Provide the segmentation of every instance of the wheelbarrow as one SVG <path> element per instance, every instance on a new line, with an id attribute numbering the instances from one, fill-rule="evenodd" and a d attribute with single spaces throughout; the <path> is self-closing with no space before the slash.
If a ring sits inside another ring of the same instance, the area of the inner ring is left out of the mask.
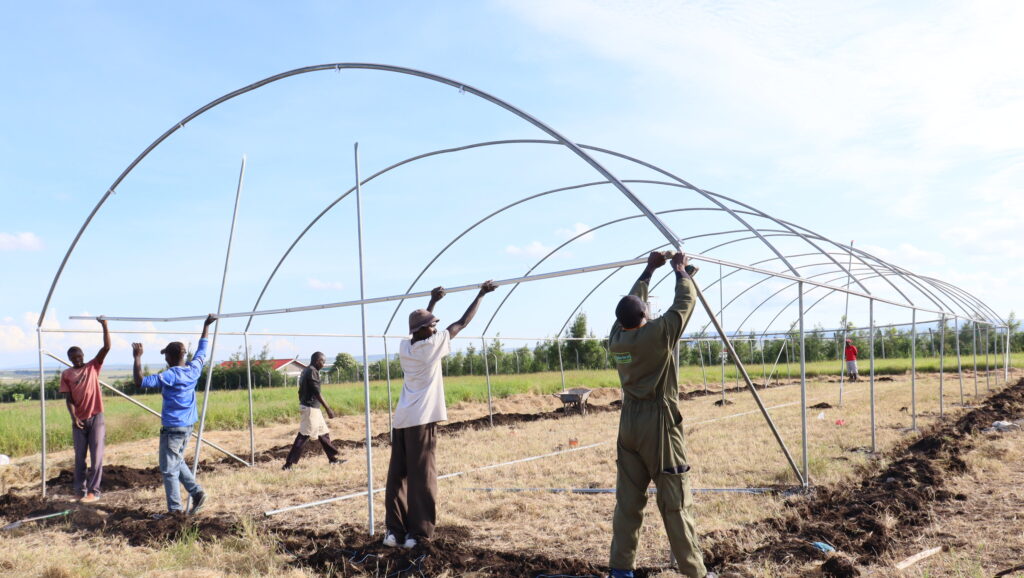
<path id="1" fill-rule="evenodd" d="M 563 410 L 565 414 L 575 411 L 582 415 L 586 415 L 587 412 L 588 398 L 592 390 L 587 388 L 571 388 L 564 392 L 556 393 L 552 395 L 559 398 L 563 404 Z"/>

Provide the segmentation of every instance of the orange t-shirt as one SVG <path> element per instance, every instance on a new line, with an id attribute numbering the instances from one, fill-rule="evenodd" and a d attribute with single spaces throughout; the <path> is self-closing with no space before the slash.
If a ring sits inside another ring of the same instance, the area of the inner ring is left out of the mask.
<path id="1" fill-rule="evenodd" d="M 75 416 L 82 421 L 103 412 L 103 402 L 99 382 L 99 376 L 101 364 L 93 360 L 78 368 L 69 368 L 64 370 L 61 377 L 60 393 L 70 393 Z"/>

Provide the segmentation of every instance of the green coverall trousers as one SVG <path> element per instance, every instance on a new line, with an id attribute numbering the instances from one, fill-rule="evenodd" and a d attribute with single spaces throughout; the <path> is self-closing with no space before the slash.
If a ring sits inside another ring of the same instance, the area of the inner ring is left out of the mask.
<path id="1" fill-rule="evenodd" d="M 656 500 L 669 540 L 671 549 L 681 573 L 691 578 L 703 578 L 707 573 L 699 547 L 692 512 L 692 497 L 686 473 L 678 474 L 659 472 L 657 468 L 661 461 L 658 450 L 659 444 L 643 438 L 660 436 L 656 428 L 631 428 L 634 435 L 623 436 L 621 429 L 618 444 L 616 506 L 613 519 L 613 535 L 610 557 L 610 566 L 615 569 L 634 570 L 637 545 L 647 502 L 647 489 L 653 478 L 657 491 Z"/>

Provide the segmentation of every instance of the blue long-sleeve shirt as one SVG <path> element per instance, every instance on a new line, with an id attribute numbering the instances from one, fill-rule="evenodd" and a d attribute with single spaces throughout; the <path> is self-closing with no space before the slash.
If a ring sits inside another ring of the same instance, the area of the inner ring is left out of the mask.
<path id="1" fill-rule="evenodd" d="M 208 339 L 200 339 L 197 350 L 191 361 L 183 366 L 170 367 L 162 372 L 144 377 L 142 381 L 142 387 L 149 388 L 160 387 L 163 399 L 161 420 L 164 427 L 187 427 L 193 425 L 198 420 L 195 390 L 208 354 Z"/>

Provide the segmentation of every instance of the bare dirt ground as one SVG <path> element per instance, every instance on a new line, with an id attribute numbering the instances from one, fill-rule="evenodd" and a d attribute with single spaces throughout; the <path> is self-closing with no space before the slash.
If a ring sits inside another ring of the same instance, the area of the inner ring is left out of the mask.
<path id="1" fill-rule="evenodd" d="M 0 497 L 0 525 L 35 515 L 71 510 L 69 514 L 0 532 L 0 573 L 31 576 L 148 575 L 532 576 L 602 576 L 606 562 L 614 494 L 551 493 L 550 489 L 613 489 L 618 390 L 595 390 L 588 416 L 565 415 L 553 396 L 521 395 L 495 401 L 494 429 L 490 427 L 485 404 L 459 404 L 449 409 L 450 421 L 440 429 L 439 472 L 457 475 L 440 482 L 439 530 L 434 540 L 409 551 L 387 550 L 379 542 L 383 511 L 380 493 L 374 499 L 378 535 L 368 535 L 366 494 L 328 505 L 265 517 L 266 510 L 365 491 L 367 469 L 363 418 L 343 417 L 331 421 L 333 436 L 349 462 L 330 468 L 314 443 L 294 471 L 279 471 L 296 428 L 277 425 L 257 431 L 257 465 L 247 469 L 207 448 L 200 478 L 212 498 L 208 512 L 193 518 L 151 518 L 163 507 L 163 489 L 155 467 L 156 439 L 108 448 L 103 501 L 91 507 L 69 502 L 70 454 L 51 455 L 50 498 L 38 498 L 38 465 L 24 459 L 2 474 L 9 491 Z M 750 494 L 746 488 L 792 488 L 796 481 L 747 392 L 728 392 L 729 405 L 716 407 L 717 393 L 687 395 L 683 401 L 698 521 L 707 560 L 717 569 L 735 576 L 837 575 L 990 576 L 1024 563 L 1021 474 L 1024 470 L 1024 433 L 982 433 L 995 420 L 1024 418 L 1024 380 L 998 394 L 970 399 L 976 407 L 956 407 L 959 397 L 946 377 L 945 417 L 938 418 L 936 376 L 918 376 L 918 432 L 910 432 L 908 377 L 877 383 L 878 454 L 871 454 L 866 384 L 846 384 L 845 406 L 837 408 L 835 383 L 813 383 L 809 388 L 810 448 L 809 462 L 815 491 L 805 494 Z M 799 389 L 785 385 L 760 391 L 793 455 L 799 457 Z M 642 532 L 638 576 L 670 576 L 664 533 L 652 502 Z M 211 438 L 247 458 L 248 432 L 211 432 Z M 381 484 L 387 468 L 387 433 L 374 437 L 374 479 Z M 937 545 L 948 549 L 901 572 L 893 569 L 898 560 Z M 809 543 L 830 542 L 839 552 L 826 557 Z M 387 415 L 373 416 L 373 432 L 387 432 Z M 741 492 L 700 491 L 738 488 Z"/>

